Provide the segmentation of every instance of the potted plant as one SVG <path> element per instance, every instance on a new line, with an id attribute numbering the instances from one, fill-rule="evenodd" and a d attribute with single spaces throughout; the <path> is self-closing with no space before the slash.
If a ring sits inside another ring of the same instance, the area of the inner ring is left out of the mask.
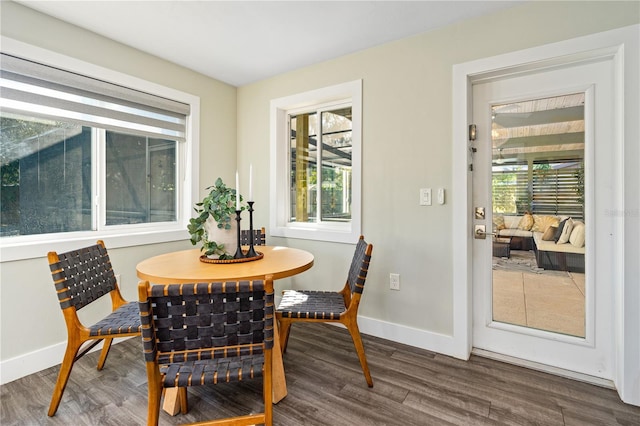
<path id="1" fill-rule="evenodd" d="M 220 177 L 216 179 L 215 185 L 205 188 L 210 191 L 200 202 L 195 204 L 194 210 L 198 213 L 197 217 L 190 219 L 188 227 L 191 244 L 196 245 L 202 241 L 201 251 L 207 256 L 216 259 L 232 259 L 237 247 L 237 223 L 234 218 L 236 207 L 236 190 L 226 186 Z"/>

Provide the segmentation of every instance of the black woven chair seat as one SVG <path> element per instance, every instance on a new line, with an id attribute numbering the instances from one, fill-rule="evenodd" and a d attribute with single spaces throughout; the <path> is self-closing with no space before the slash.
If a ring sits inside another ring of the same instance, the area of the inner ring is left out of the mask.
<path id="1" fill-rule="evenodd" d="M 90 336 L 113 335 L 136 332 L 140 332 L 140 314 L 138 304 L 137 302 L 129 302 L 110 314 L 100 321 L 90 327 Z"/>
<path id="2" fill-rule="evenodd" d="M 264 355 L 253 355 L 251 356 L 209 359 L 172 364 L 168 366 L 160 366 L 160 372 L 164 375 L 163 384 L 164 387 L 181 387 L 234 382 L 262 377 L 263 373 L 264 359 Z"/>
<path id="3" fill-rule="evenodd" d="M 341 314 L 346 311 L 343 297 L 339 292 L 319 291 L 304 291 L 286 290 L 276 310 L 285 318 L 331 319 L 332 320 L 339 319 Z"/>

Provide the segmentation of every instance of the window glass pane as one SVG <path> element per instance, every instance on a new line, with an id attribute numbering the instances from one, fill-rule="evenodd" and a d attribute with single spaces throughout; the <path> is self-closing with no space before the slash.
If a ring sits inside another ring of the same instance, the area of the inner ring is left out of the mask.
<path id="1" fill-rule="evenodd" d="M 317 145 L 318 113 L 308 113 L 290 117 L 290 127 L 291 131 L 290 148 L 291 155 L 290 160 L 291 191 L 290 200 L 291 205 L 290 222 L 317 222 Z"/>
<path id="2" fill-rule="evenodd" d="M 345 221 L 351 219 L 351 177 L 352 161 L 351 157 L 352 147 L 352 132 L 351 107 L 321 113 L 322 115 L 322 139 L 321 160 L 322 164 L 321 189 L 321 197 L 322 208 L 321 217 L 323 221 Z"/>
<path id="3" fill-rule="evenodd" d="M 0 112 L 1 128 L 0 158 L 1 172 L 0 200 L 1 204 L 0 235 L 4 237 L 47 233 L 92 230 L 91 198 L 92 193 L 91 170 L 91 129 L 68 123 Z"/>
<path id="4" fill-rule="evenodd" d="M 106 131 L 106 224 L 111 225 L 176 221 L 176 158 L 177 142 Z"/>

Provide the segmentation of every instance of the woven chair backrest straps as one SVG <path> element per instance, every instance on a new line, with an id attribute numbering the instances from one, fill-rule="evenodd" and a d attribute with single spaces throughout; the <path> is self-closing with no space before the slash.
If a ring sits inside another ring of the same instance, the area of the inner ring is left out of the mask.
<path id="1" fill-rule="evenodd" d="M 261 229 L 254 229 L 252 235 L 250 230 L 241 230 L 241 234 L 240 241 L 241 245 L 249 245 L 253 239 L 253 245 L 256 246 L 265 245 L 265 235 Z"/>
<path id="2" fill-rule="evenodd" d="M 53 279 L 60 303 L 62 309 L 73 306 L 78 310 L 107 294 L 116 288 L 117 282 L 106 248 L 99 243 L 91 246 L 58 254 L 58 261 L 50 264 Z"/>
<path id="3" fill-rule="evenodd" d="M 372 249 L 372 245 L 366 243 L 363 237 L 360 237 L 359 241 L 358 241 L 350 267 L 348 277 L 348 283 L 352 294 L 360 294 L 363 292 L 370 261 Z"/>
<path id="4" fill-rule="evenodd" d="M 195 359 L 202 359 L 241 355 L 261 352 L 263 347 L 269 349 L 273 347 L 274 296 L 271 281 L 267 289 L 263 280 L 250 281 L 186 284 L 152 285 L 147 300 L 141 300 L 140 305 L 143 343 L 146 361 L 153 361 L 158 354 L 168 354 L 166 360 L 179 362 L 189 360 L 191 356 Z"/>

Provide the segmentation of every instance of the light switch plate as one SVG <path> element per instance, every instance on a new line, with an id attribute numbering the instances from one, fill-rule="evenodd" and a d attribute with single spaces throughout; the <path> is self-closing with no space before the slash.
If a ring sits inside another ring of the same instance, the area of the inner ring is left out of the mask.
<path id="1" fill-rule="evenodd" d="M 419 205 L 424 206 L 428 206 L 432 205 L 432 202 L 431 197 L 432 193 L 431 188 L 421 188 L 420 191 L 420 196 Z"/>
<path id="2" fill-rule="evenodd" d="M 445 203 L 445 189 L 443 188 L 439 188 L 437 192 L 437 196 L 438 204 L 442 204 L 441 205 Z"/>

